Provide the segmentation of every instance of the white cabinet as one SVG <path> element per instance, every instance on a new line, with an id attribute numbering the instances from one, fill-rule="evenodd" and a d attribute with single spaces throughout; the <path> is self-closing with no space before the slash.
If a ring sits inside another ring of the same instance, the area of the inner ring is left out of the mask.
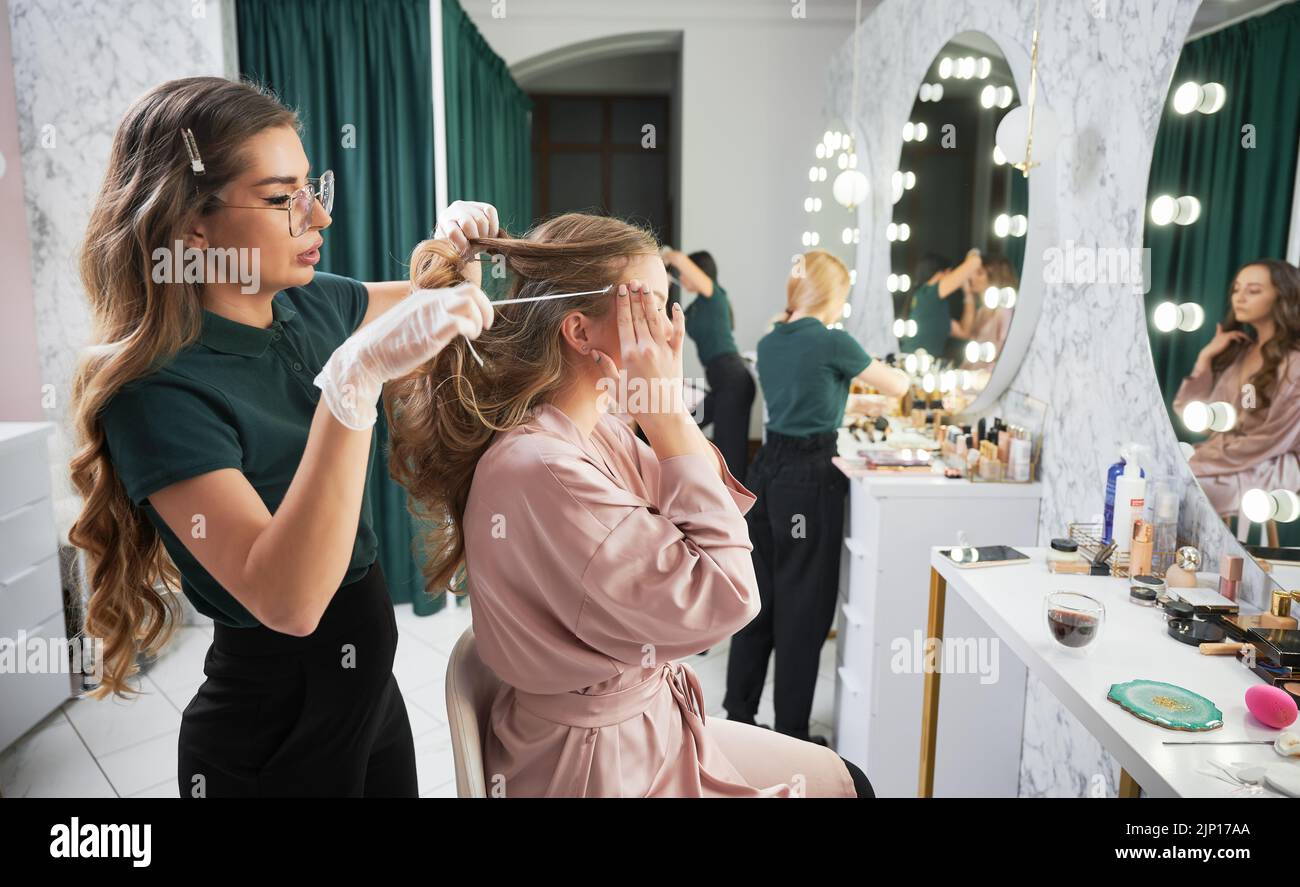
<path id="1" fill-rule="evenodd" d="M 836 752 L 863 768 L 879 797 L 915 797 L 918 786 L 924 643 L 928 610 L 931 547 L 956 544 L 962 531 L 971 545 L 1006 544 L 1025 547 L 1036 544 L 1040 484 L 980 484 L 931 476 L 873 473 L 851 476 L 837 627 L 837 684 L 835 704 Z M 944 630 L 945 643 L 959 672 L 944 672 L 935 784 L 935 796 L 1013 796 L 1017 795 L 1026 672 L 1024 666 L 965 603 L 948 595 Z"/>
<path id="2" fill-rule="evenodd" d="M 47 423 L 0 423 L 0 643 L 11 648 L 0 655 L 0 749 L 4 749 L 58 706 L 70 695 L 70 678 L 61 654 L 66 650 L 64 617 L 56 528 L 52 507 L 46 438 L 52 427 Z M 27 646 L 38 643 L 61 658 L 52 668 L 47 661 L 42 672 L 28 673 L 26 665 L 35 661 L 18 642 L 25 637 Z"/>

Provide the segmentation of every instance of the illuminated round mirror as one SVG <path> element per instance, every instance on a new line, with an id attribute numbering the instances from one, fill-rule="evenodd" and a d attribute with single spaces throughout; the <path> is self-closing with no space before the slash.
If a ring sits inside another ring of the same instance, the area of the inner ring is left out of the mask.
<path id="1" fill-rule="evenodd" d="M 893 301 L 893 330 L 905 362 L 908 354 L 932 369 L 946 409 L 961 414 L 985 390 L 1006 345 L 1019 298 L 1029 220 L 1028 179 L 1008 163 L 995 139 L 1000 120 L 1021 102 L 1013 74 L 998 46 L 983 33 L 965 32 L 946 44 L 923 75 L 908 120 L 903 124 L 900 163 L 889 179 L 892 219 L 882 233 L 890 242 L 890 269 L 876 285 L 885 286 Z"/>

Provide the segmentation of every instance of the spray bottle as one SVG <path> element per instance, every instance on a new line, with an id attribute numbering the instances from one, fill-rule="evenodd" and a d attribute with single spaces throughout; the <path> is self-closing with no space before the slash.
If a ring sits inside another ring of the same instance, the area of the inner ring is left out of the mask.
<path id="1" fill-rule="evenodd" d="M 1117 478 L 1125 468 L 1126 460 L 1121 456 L 1120 460 L 1110 466 L 1107 475 L 1104 509 L 1104 517 L 1102 539 L 1102 544 L 1108 544 L 1113 540 L 1114 513 Z M 1128 443 L 1121 446 L 1121 453 L 1127 452 L 1137 444 Z"/>
<path id="2" fill-rule="evenodd" d="M 1142 447 L 1137 444 L 1127 444 L 1122 453 L 1125 460 L 1124 471 L 1116 478 L 1113 513 L 1113 538 L 1117 545 L 1116 552 L 1127 554 L 1131 548 L 1134 520 L 1144 516 L 1146 477 L 1139 463 L 1139 454 Z"/>

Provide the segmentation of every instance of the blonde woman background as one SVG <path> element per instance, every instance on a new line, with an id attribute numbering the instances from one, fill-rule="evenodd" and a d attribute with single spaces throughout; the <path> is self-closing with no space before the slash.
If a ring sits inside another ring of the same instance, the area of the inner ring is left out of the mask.
<path id="1" fill-rule="evenodd" d="M 753 725 L 766 677 L 769 657 L 775 651 L 775 731 L 825 745 L 825 738 L 810 736 L 809 725 L 820 652 L 832 623 L 837 594 L 847 478 L 831 463 L 852 382 L 857 379 L 889 396 L 900 396 L 909 388 L 907 374 L 872 359 L 849 333 L 829 327 L 841 318 L 850 287 L 847 267 L 827 251 L 806 252 L 787 282 L 787 317 L 758 342 L 758 378 L 768 410 L 765 440 L 749 469 L 748 485 L 758 500 L 746 515 L 753 547 L 752 558 L 762 604 L 760 614 L 731 639 L 724 706 L 731 720 Z"/>

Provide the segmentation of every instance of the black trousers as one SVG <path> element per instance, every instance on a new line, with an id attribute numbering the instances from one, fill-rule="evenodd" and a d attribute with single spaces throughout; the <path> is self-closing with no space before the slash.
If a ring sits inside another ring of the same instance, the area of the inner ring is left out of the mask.
<path id="1" fill-rule="evenodd" d="M 838 592 L 840 551 L 843 544 L 844 506 L 849 482 L 830 462 L 836 451 L 835 433 L 793 438 L 770 431 L 749 470 L 746 485 L 758 498 L 746 516 L 761 604 L 760 614 L 731 638 L 724 707 L 732 720 L 753 721 L 766 678 L 769 656 L 775 651 L 775 730 L 790 735 L 807 739 L 821 650 L 833 621 Z"/>
<path id="2" fill-rule="evenodd" d="M 712 439 L 722 455 L 731 474 L 741 483 L 745 483 L 748 458 L 748 445 L 750 418 L 756 391 L 754 379 L 738 353 L 732 352 L 714 357 L 704 368 L 709 389 L 703 401 L 701 426 L 713 425 Z"/>
<path id="3" fill-rule="evenodd" d="M 874 790 L 864 772 L 856 765 L 846 759 L 840 758 L 850 773 L 858 798 L 875 798 Z"/>
<path id="4" fill-rule="evenodd" d="M 313 634 L 305 637 L 286 635 L 262 626 L 241 629 L 217 623 L 204 666 L 206 679 L 183 713 L 178 752 L 178 780 L 181 797 L 418 797 L 413 739 L 405 705 L 392 670 L 399 631 L 383 573 L 377 561 L 362 578 L 339 588 Z"/>

